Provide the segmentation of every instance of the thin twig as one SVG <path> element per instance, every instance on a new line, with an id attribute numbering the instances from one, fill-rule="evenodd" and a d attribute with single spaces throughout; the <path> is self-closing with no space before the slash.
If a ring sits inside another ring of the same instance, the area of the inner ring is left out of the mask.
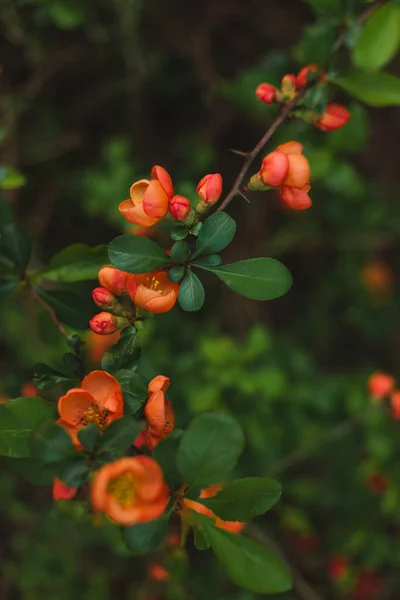
<path id="1" fill-rule="evenodd" d="M 304 97 L 308 90 L 315 86 L 320 79 L 316 78 L 307 83 L 296 95 L 290 102 L 283 107 L 280 114 L 275 120 L 270 127 L 259 141 L 252 151 L 244 154 L 246 158 L 238 175 L 230 191 L 221 204 L 217 209 L 217 212 L 225 209 L 235 196 L 239 195 L 242 190 L 243 182 L 253 162 L 277 130 L 285 121 L 296 106 Z M 359 24 L 363 23 L 377 7 L 382 4 L 382 0 L 375 2 L 362 13 L 357 20 Z M 333 47 L 329 59 L 341 48 L 345 41 L 345 32 L 341 31 Z"/>
<path id="2" fill-rule="evenodd" d="M 34 288 L 33 286 L 30 286 L 30 290 L 33 297 L 46 311 L 49 315 L 53 323 L 58 330 L 65 338 L 69 339 L 70 336 L 60 323 L 53 308 L 44 300 L 40 296 Z"/>

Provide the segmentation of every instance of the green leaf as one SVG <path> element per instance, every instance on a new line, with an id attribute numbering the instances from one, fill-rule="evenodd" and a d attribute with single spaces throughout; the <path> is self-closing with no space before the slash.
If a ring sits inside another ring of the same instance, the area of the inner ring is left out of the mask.
<path id="1" fill-rule="evenodd" d="M 40 398 L 36 397 L 23 397 L 9 400 L 0 405 L 0 455 L 17 458 L 30 457 L 31 453 L 29 442 L 32 433 L 37 427 L 41 421 L 50 417 L 54 412 L 54 407 Z"/>
<path id="2" fill-rule="evenodd" d="M 57 0 L 49 4 L 47 11 L 54 24 L 57 25 L 60 29 L 67 30 L 73 30 L 80 26 L 84 20 L 84 11 L 83 7 L 73 0 Z"/>
<path id="3" fill-rule="evenodd" d="M 180 267 L 172 267 L 168 272 L 168 277 L 170 281 L 177 282 L 181 282 L 184 277 L 186 273 L 186 267 L 182 266 L 178 266 Z"/>
<path id="4" fill-rule="evenodd" d="M 134 414 L 141 410 L 141 409 L 146 402 L 148 397 L 147 387 L 139 374 L 130 369 L 121 369 L 114 374 L 121 387 L 124 398 L 124 410 L 125 414 Z"/>
<path id="5" fill-rule="evenodd" d="M 204 287 L 195 273 L 193 273 L 191 269 L 188 269 L 184 279 L 179 287 L 178 298 L 179 303 L 182 309 L 189 312 L 200 310 L 204 303 L 205 297 Z"/>
<path id="6" fill-rule="evenodd" d="M 52 419 L 47 419 L 38 426 L 33 433 L 30 440 L 30 444 L 32 452 L 32 456 L 47 462 L 59 462 L 76 457 L 77 453 L 71 438 L 67 432 Z"/>
<path id="7" fill-rule="evenodd" d="M 208 255 L 199 257 L 192 261 L 194 265 L 201 267 L 201 266 L 208 267 L 217 267 L 221 265 L 222 264 L 222 260 L 219 254 L 212 254 Z"/>
<path id="8" fill-rule="evenodd" d="M 196 549 L 201 551 L 206 550 L 210 548 L 210 544 L 206 538 L 198 527 L 194 527 L 193 531 L 194 537 L 194 542 Z"/>
<path id="9" fill-rule="evenodd" d="M 206 413 L 194 419 L 182 436 L 177 455 L 177 467 L 184 480 L 191 486 L 203 487 L 221 481 L 233 468 L 244 447 L 244 438 L 241 428 L 235 419 L 228 414 Z"/>
<path id="10" fill-rule="evenodd" d="M 252 477 L 250 478 L 240 479 L 224 486 L 222 490 L 215 496 L 211 498 L 198 499 L 197 501 L 209 508 L 220 518 L 227 521 L 238 521 L 245 522 L 249 521 L 255 517 L 264 513 L 268 510 L 279 500 L 281 493 L 281 485 L 276 480 L 264 478 Z"/>
<path id="11" fill-rule="evenodd" d="M 102 369 L 112 373 L 127 368 L 133 368 L 139 361 L 141 353 L 141 349 L 140 340 L 134 327 L 127 327 L 121 334 L 120 341 L 104 354 L 102 361 Z"/>
<path id="12" fill-rule="evenodd" d="M 175 227 L 171 232 L 171 238 L 176 241 L 179 241 L 184 239 L 188 236 L 189 232 L 189 228 L 182 224 L 180 224 Z"/>
<path id="13" fill-rule="evenodd" d="M 176 466 L 176 458 L 180 440 L 181 432 L 176 430 L 170 435 L 161 441 L 156 447 L 153 453 L 153 457 L 158 463 L 162 469 L 164 474 L 164 477 L 168 485 L 173 486 L 182 482 L 182 478 Z"/>
<path id="14" fill-rule="evenodd" d="M 238 585 L 258 594 L 272 594 L 281 593 L 289 590 L 292 584 L 289 570 L 280 558 L 267 548 L 241 535 L 236 535 L 215 527 L 211 519 L 197 513 L 193 513 L 203 535 L 210 544 L 215 555 L 224 566 L 231 579 Z"/>
<path id="15" fill-rule="evenodd" d="M 0 189 L 7 190 L 18 189 L 25 185 L 26 181 L 26 177 L 22 173 L 16 169 L 12 167 L 6 166 L 6 175 L 0 183 Z"/>
<path id="16" fill-rule="evenodd" d="M 71 379 L 83 379 L 85 374 L 85 370 L 82 358 L 74 353 L 68 352 L 63 355 L 63 362 L 67 371 L 70 375 Z"/>
<path id="17" fill-rule="evenodd" d="M 270 300 L 284 295 L 290 288 L 292 284 L 292 278 L 290 273 L 284 265 L 275 259 L 269 258 L 257 258 L 245 260 L 215 268 L 206 267 L 203 265 L 196 265 L 215 274 L 229 287 L 236 292 L 254 300 Z"/>
<path id="18" fill-rule="evenodd" d="M 34 485 L 50 485 L 58 474 L 59 470 L 59 463 L 47 463 L 41 460 L 33 458 L 4 458 L 3 460 L 5 465 L 14 473 L 23 479 Z"/>
<path id="19" fill-rule="evenodd" d="M 144 523 L 142 523 L 128 527 L 122 529 L 123 538 L 129 550 L 130 550 L 136 555 L 145 555 L 155 550 L 163 540 L 166 534 L 168 526 L 168 516 L 164 515 L 163 517 Z"/>
<path id="20" fill-rule="evenodd" d="M 12 262 L 19 271 L 23 273 L 29 262 L 31 254 L 31 245 L 30 240 L 25 231 L 25 230 L 13 224 L 9 224 L 2 228 L 0 242 L 0 249 Z"/>
<path id="21" fill-rule="evenodd" d="M 204 221 L 197 238 L 196 247 L 194 253 L 192 254 L 192 258 L 196 258 L 197 256 L 215 253 L 220 251 L 226 247 L 232 240 L 236 231 L 236 222 L 226 213 L 221 211 L 213 214 Z"/>
<path id="22" fill-rule="evenodd" d="M 400 105 L 400 78 L 391 74 L 384 72 L 357 72 L 346 77 L 331 80 L 332 83 L 337 85 L 359 100 L 369 105 L 376 107 L 395 105 Z"/>
<path id="23" fill-rule="evenodd" d="M 59 471 L 58 476 L 65 484 L 70 486 L 77 487 L 83 485 L 87 480 L 90 472 L 90 468 L 86 458 L 84 455 L 80 455 L 75 458 L 64 462 L 60 467 Z"/>
<path id="24" fill-rule="evenodd" d="M 0 282 L 0 301 L 2 300 L 11 294 L 18 285 L 18 280 L 16 279 L 5 279 Z"/>
<path id="25" fill-rule="evenodd" d="M 190 249 L 188 244 L 184 241 L 176 241 L 171 248 L 170 258 L 173 263 L 181 264 L 185 263 L 188 259 L 190 255 Z"/>
<path id="26" fill-rule="evenodd" d="M 362 30 L 360 37 L 353 51 L 353 60 L 356 66 L 362 69 L 380 69 L 393 58 L 398 49 L 400 41 L 400 6 L 397 1 L 390 1 L 377 8 L 365 23 Z"/>
<path id="27" fill-rule="evenodd" d="M 38 363 L 34 366 L 32 382 L 35 387 L 41 391 L 48 391 L 56 386 L 61 383 L 71 383 L 71 381 L 75 381 L 71 377 L 64 374 L 43 363 Z"/>
<path id="28" fill-rule="evenodd" d="M 127 415 L 111 423 L 105 430 L 98 448 L 98 453 L 113 452 L 123 452 L 127 450 L 127 448 L 133 444 L 142 429 L 142 424 L 131 415 Z"/>
<path id="29" fill-rule="evenodd" d="M 71 283 L 58 289 L 49 291 L 36 287 L 35 289 L 42 299 L 53 308 L 59 321 L 70 327 L 82 330 L 86 330 L 90 319 L 94 314 L 96 310 L 88 286 L 85 286 L 80 283 Z"/>
<path id="30" fill-rule="evenodd" d="M 101 432 L 98 426 L 94 422 L 90 422 L 87 426 L 80 429 L 77 434 L 79 441 L 82 445 L 89 453 L 93 453 L 99 441 L 101 436 Z"/>
<path id="31" fill-rule="evenodd" d="M 35 275 L 35 280 L 39 277 L 59 282 L 73 282 L 87 280 L 96 279 L 99 271 L 108 261 L 107 246 L 97 246 L 92 248 L 84 244 L 76 243 L 64 249 L 53 257 L 46 269 Z"/>
<path id="32" fill-rule="evenodd" d="M 148 238 L 138 236 L 126 235 L 115 238 L 108 246 L 109 259 L 114 266 L 121 270 L 136 274 L 146 273 L 166 266 L 171 262 L 170 258 L 160 246 Z"/>

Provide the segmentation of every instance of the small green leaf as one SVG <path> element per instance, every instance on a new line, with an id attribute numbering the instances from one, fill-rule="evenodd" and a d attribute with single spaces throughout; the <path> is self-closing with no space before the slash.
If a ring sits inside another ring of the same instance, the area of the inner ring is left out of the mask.
<path id="1" fill-rule="evenodd" d="M 142 523 L 128 527 L 122 529 L 122 534 L 128 549 L 136 555 L 145 555 L 155 550 L 163 540 L 166 534 L 168 526 L 168 516 L 164 515 L 163 517 L 150 521 L 146 523 Z"/>
<path id="2" fill-rule="evenodd" d="M 202 534 L 210 544 L 215 555 L 224 566 L 231 579 L 238 585 L 258 594 L 272 594 L 281 593 L 289 590 L 292 584 L 289 570 L 280 558 L 267 548 L 241 535 L 236 535 L 215 527 L 212 520 L 198 513 L 193 513 Z"/>
<path id="3" fill-rule="evenodd" d="M 176 241 L 171 248 L 171 254 L 170 252 L 171 262 L 178 264 L 184 264 L 188 259 L 190 255 L 190 249 L 188 244 L 184 241 Z"/>
<path id="4" fill-rule="evenodd" d="M 76 243 L 62 250 L 52 258 L 47 268 L 35 275 L 34 279 L 43 278 L 59 282 L 73 282 L 86 280 L 97 279 L 98 272 L 108 261 L 107 246 L 97 246 L 92 248 L 85 244 Z"/>
<path id="5" fill-rule="evenodd" d="M 192 261 L 194 265 L 201 267 L 201 266 L 208 267 L 217 267 L 221 265 L 222 264 L 222 260 L 219 254 L 209 254 L 211 255 L 207 255 L 199 257 Z"/>
<path id="6" fill-rule="evenodd" d="M 279 500 L 281 493 L 281 486 L 276 480 L 264 478 L 250 477 L 251 478 L 240 479 L 226 485 L 215 497 L 200 499 L 197 501 L 209 508 L 220 518 L 227 521 L 238 521 L 245 522 L 249 521 L 255 517 L 264 513 L 268 510 Z"/>
<path id="7" fill-rule="evenodd" d="M 16 169 L 12 167 L 6 166 L 6 175 L 0 183 L 0 189 L 7 190 L 18 189 L 25 185 L 26 181 L 26 177 L 22 173 Z"/>
<path id="8" fill-rule="evenodd" d="M 229 215 L 221 211 L 213 214 L 204 221 L 197 238 L 196 247 L 194 253 L 192 254 L 192 258 L 202 255 L 215 253 L 220 251 L 226 247 L 232 240 L 236 231 L 236 223 Z"/>
<path id="9" fill-rule="evenodd" d="M 147 400 L 148 396 L 147 387 L 139 374 L 130 369 L 121 369 L 114 374 L 121 387 L 124 398 L 124 410 L 125 414 L 134 414 L 141 410 Z"/>
<path id="10" fill-rule="evenodd" d="M 214 268 L 207 267 L 203 265 L 195 265 L 215 274 L 229 287 L 236 292 L 241 294 L 248 298 L 255 300 L 269 300 L 282 296 L 288 291 L 292 284 L 292 278 L 289 271 L 283 264 L 276 260 L 271 258 L 255 258 L 241 261 L 232 264 Z"/>
<path id="11" fill-rule="evenodd" d="M 65 367 L 72 379 L 76 378 L 77 379 L 82 379 L 85 374 L 85 370 L 82 358 L 74 353 L 68 352 L 63 355 L 63 362 L 65 365 Z"/>
<path id="12" fill-rule="evenodd" d="M 188 269 L 184 279 L 179 287 L 178 298 L 179 303 L 182 309 L 189 312 L 200 310 L 204 303 L 205 297 L 204 287 L 195 273 L 193 273 L 191 269 Z"/>
<path id="13" fill-rule="evenodd" d="M 89 453 L 93 453 L 99 441 L 101 436 L 101 432 L 98 426 L 94 422 L 90 422 L 87 426 L 80 429 L 77 434 L 79 441 L 82 445 Z"/>
<path id="14" fill-rule="evenodd" d="M 113 452 L 123 452 L 134 443 L 142 428 L 141 423 L 132 416 L 130 414 L 111 423 L 105 430 L 98 448 L 98 453 Z"/>
<path id="15" fill-rule="evenodd" d="M 177 469 L 176 464 L 176 460 L 177 452 L 180 440 L 181 432 L 176 430 L 170 435 L 161 441 L 156 447 L 153 453 L 153 457 L 158 463 L 162 469 L 164 474 L 164 478 L 169 486 L 176 485 L 182 482 L 182 478 Z"/>
<path id="16" fill-rule="evenodd" d="M 59 462 L 76 457 L 77 453 L 71 438 L 67 432 L 52 419 L 47 419 L 36 428 L 31 437 L 30 442 L 33 457 L 40 459 L 46 462 Z"/>
<path id="17" fill-rule="evenodd" d="M 236 420 L 228 414 L 206 413 L 195 418 L 191 423 L 188 428 L 182 435 L 177 456 L 177 467 L 185 482 L 192 486 L 204 487 L 222 480 L 234 467 L 244 447 L 244 439 L 242 431 Z"/>
<path id="18" fill-rule="evenodd" d="M 0 248 L 6 257 L 9 258 L 18 270 L 23 273 L 29 262 L 31 254 L 31 245 L 30 240 L 25 231 L 25 230 L 13 224 L 9 224 L 1 229 Z"/>
<path id="19" fill-rule="evenodd" d="M 171 238 L 176 241 L 179 241 L 184 239 L 188 236 L 189 232 L 189 228 L 182 224 L 180 224 L 175 227 L 171 232 Z"/>
<path id="20" fill-rule="evenodd" d="M 90 472 L 90 468 L 86 458 L 84 455 L 78 455 L 76 458 L 63 462 L 59 469 L 58 476 L 66 485 L 76 487 L 83 485 L 87 480 Z"/>
<path id="21" fill-rule="evenodd" d="M 168 272 L 168 277 L 171 281 L 176 282 L 180 282 L 185 276 L 187 268 L 183 266 L 178 266 L 180 267 L 175 267 L 171 268 Z"/>
<path id="22" fill-rule="evenodd" d="M 194 527 L 193 531 L 194 537 L 194 543 L 197 550 L 201 551 L 206 550 L 210 548 L 210 544 L 206 538 L 198 527 Z"/>
<path id="23" fill-rule="evenodd" d="M 109 259 L 114 266 L 121 270 L 136 274 L 146 273 L 166 266 L 171 262 L 170 258 L 160 246 L 150 239 L 143 237 L 128 235 L 116 237 L 108 246 Z"/>
<path id="24" fill-rule="evenodd" d="M 134 327 L 128 327 L 123 330 L 119 342 L 105 353 L 102 360 L 102 368 L 110 373 L 114 373 L 122 369 L 128 368 L 132 369 L 139 361 L 141 353 L 141 347 L 140 340 Z"/>
<path id="25" fill-rule="evenodd" d="M 35 387 L 41 391 L 47 391 L 54 388 L 56 386 L 61 383 L 70 383 L 75 380 L 70 378 L 71 377 L 62 373 L 43 363 L 39 363 L 34 366 L 32 382 Z"/>
<path id="26" fill-rule="evenodd" d="M 400 105 L 400 78 L 394 75 L 384 72 L 357 72 L 345 77 L 331 80 L 331 83 L 339 86 L 359 100 L 371 106 L 378 107 L 389 106 L 391 105 L 396 106 Z"/>
<path id="27" fill-rule="evenodd" d="M 50 485 L 58 474 L 59 470 L 59 463 L 48 463 L 38 459 L 32 458 L 4 458 L 3 460 L 5 465 L 14 473 L 23 479 L 34 485 Z"/>
<path id="28" fill-rule="evenodd" d="M 384 4 L 376 9 L 365 23 L 360 36 L 353 52 L 353 60 L 356 66 L 362 69 L 380 69 L 393 58 L 398 49 L 400 41 L 400 6 L 397 1 L 392 1 Z"/>
<path id="29" fill-rule="evenodd" d="M 54 407 L 50 404 L 42 399 L 37 397 L 23 397 L 9 400 L 0 405 L 0 455 L 17 458 L 30 457 L 31 453 L 29 442 L 32 433 L 44 419 L 49 418 L 54 412 Z"/>

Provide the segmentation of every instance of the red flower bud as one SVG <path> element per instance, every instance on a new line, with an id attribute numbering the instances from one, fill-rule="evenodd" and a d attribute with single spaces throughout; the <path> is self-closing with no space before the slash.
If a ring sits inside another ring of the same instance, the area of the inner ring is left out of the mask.
<path id="1" fill-rule="evenodd" d="M 191 204 L 189 200 L 183 196 L 179 195 L 175 195 L 171 200 L 169 204 L 169 209 L 170 213 L 175 219 L 183 221 L 187 219 L 190 214 L 191 210 Z"/>
<path id="2" fill-rule="evenodd" d="M 367 385 L 370 394 L 377 399 L 382 399 L 389 394 L 393 389 L 395 385 L 395 379 L 391 376 L 383 372 L 375 372 L 369 377 Z"/>
<path id="3" fill-rule="evenodd" d="M 314 73 L 318 72 L 319 68 L 318 65 L 314 64 L 309 64 L 301 69 L 296 78 L 296 84 L 297 88 L 301 88 L 305 86 L 309 79 L 309 72 Z"/>
<path id="4" fill-rule="evenodd" d="M 89 322 L 90 327 L 96 334 L 103 335 L 108 335 L 113 333 L 117 330 L 125 326 L 129 322 L 124 318 L 117 317 L 107 312 L 102 312 L 95 315 Z"/>
<path id="5" fill-rule="evenodd" d="M 110 310 L 114 308 L 117 302 L 117 298 L 107 289 L 102 287 L 97 287 L 92 292 L 92 296 L 95 303 L 98 307 L 106 310 Z"/>
<path id="6" fill-rule="evenodd" d="M 256 95 L 259 100 L 268 105 L 273 103 L 276 101 L 276 97 L 277 91 L 275 87 L 270 84 L 266 83 L 262 83 L 257 87 L 256 91 Z"/>
<path id="7" fill-rule="evenodd" d="M 315 122 L 316 126 L 323 131 L 333 131 L 342 127 L 349 121 L 351 117 L 351 113 L 344 107 L 338 104 L 331 103 L 326 106 L 326 109 L 322 116 L 319 117 Z"/>
<path id="8" fill-rule="evenodd" d="M 69 500 L 74 498 L 78 491 L 78 487 L 69 486 L 56 477 L 53 482 L 52 492 L 54 500 L 58 501 L 61 500 Z"/>
<path id="9" fill-rule="evenodd" d="M 289 161 L 286 155 L 280 152 L 274 151 L 264 157 L 259 174 L 261 180 L 265 185 L 274 186 L 280 185 L 286 177 L 289 169 Z"/>
<path id="10" fill-rule="evenodd" d="M 99 271 L 98 278 L 100 285 L 116 295 L 122 294 L 126 292 L 126 279 L 127 273 L 124 272 L 111 265 L 106 265 Z"/>
<path id="11" fill-rule="evenodd" d="M 295 75 L 291 74 L 286 74 L 282 79 L 281 87 L 283 95 L 286 96 L 294 94 L 296 90 L 296 79 Z"/>
<path id="12" fill-rule="evenodd" d="M 220 197 L 222 192 L 222 176 L 218 173 L 213 174 L 209 174 L 203 177 L 198 184 L 197 189 L 197 195 L 200 200 L 205 203 L 211 205 L 216 203 Z"/>

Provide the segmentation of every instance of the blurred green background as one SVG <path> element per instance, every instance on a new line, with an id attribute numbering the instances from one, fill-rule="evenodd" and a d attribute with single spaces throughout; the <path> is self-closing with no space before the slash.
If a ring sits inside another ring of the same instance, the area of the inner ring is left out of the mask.
<path id="1" fill-rule="evenodd" d="M 242 422 L 248 444 L 237 470 L 240 475 L 275 475 L 283 484 L 282 502 L 248 529 L 250 535 L 283 553 L 294 572 L 294 590 L 281 596 L 284 600 L 398 599 L 400 595 L 400 524 L 398 513 L 400 497 L 399 426 L 385 407 L 372 404 L 365 387 L 369 373 L 382 368 L 400 377 L 399 274 L 400 207 L 398 185 L 399 112 L 392 108 L 369 109 L 339 94 L 334 97 L 351 108 L 352 120 L 340 131 L 325 134 L 297 121 L 280 128 L 270 147 L 295 138 L 303 143 L 312 168 L 312 209 L 299 214 L 286 211 L 272 193 L 252 194 L 250 207 L 239 196 L 229 210 L 238 223 L 238 236 L 224 255 L 226 262 L 262 255 L 281 259 L 292 271 L 295 283 L 285 298 L 260 304 L 233 294 L 218 281 L 206 279 L 206 307 L 193 316 L 177 309 L 150 322 L 144 333 L 144 374 L 149 377 L 162 373 L 172 378 L 169 398 L 174 406 L 178 425 L 185 426 L 194 413 L 226 407 Z M 161 164 L 171 172 L 177 192 L 193 197 L 197 181 L 208 172 L 222 172 L 226 194 L 241 166 L 241 158 L 228 149 L 250 150 L 276 115 L 276 109 L 259 103 L 253 92 L 263 80 L 278 84 L 283 74 L 297 71 L 308 62 L 323 63 L 344 21 L 349 25 L 365 3 L 361 0 L 204 0 L 200 3 L 166 0 L 6 0 L 0 1 L 0 160 L 17 171 L 8 171 L 9 190 L 1 191 L 0 224 L 17 219 L 34 239 L 34 269 L 46 265 L 51 256 L 71 243 L 104 244 L 128 228 L 116 209 L 134 180 L 147 176 L 153 164 Z M 167 582 L 151 582 L 145 573 L 150 560 L 129 556 L 114 527 L 98 527 L 82 503 L 53 505 L 50 488 L 39 488 L 23 481 L 4 465 L 0 475 L 0 598 L 31 600 L 184 599 L 255 600 L 256 596 L 233 586 L 210 553 L 183 552 L 166 544 L 150 561 L 165 564 L 173 576 Z M 57 366 L 66 345 L 45 315 L 28 297 L 14 295 L 2 304 L 0 350 L 0 396 L 18 396 L 37 360 Z M 332 556 L 346 555 L 349 571 L 339 580 L 332 572 Z M 347 48 L 337 56 L 334 68 L 348 68 Z M 91 310 L 91 283 L 82 290 Z"/>

